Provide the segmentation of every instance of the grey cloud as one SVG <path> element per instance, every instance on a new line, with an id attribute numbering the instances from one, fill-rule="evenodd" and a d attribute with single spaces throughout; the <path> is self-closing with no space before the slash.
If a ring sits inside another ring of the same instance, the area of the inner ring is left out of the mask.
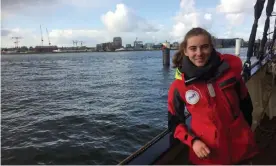
<path id="1" fill-rule="evenodd" d="M 2 19 L 10 19 L 14 16 L 21 15 L 29 17 L 37 17 L 46 16 L 46 17 L 50 14 L 46 13 L 52 10 L 53 9 L 54 10 L 58 9 L 57 6 L 57 5 L 61 3 L 60 0 L 2 0 L 1 3 L 1 9 Z"/>
<path id="2" fill-rule="evenodd" d="M 3 9 L 8 9 L 15 8 L 13 9 L 20 8 L 24 8 L 25 6 L 29 6 L 46 5 L 53 5 L 51 4 L 56 3 L 60 0 L 2 0 L 1 3 L 2 10 Z"/>
<path id="3" fill-rule="evenodd" d="M 49 11 L 50 7 L 51 8 L 57 7 L 55 6 L 60 3 L 60 0 L 1 0 L 1 7 L 2 19 L 10 18 L 13 16 L 19 15 L 30 16 L 40 16 L 44 15 L 45 12 Z"/>
<path id="4" fill-rule="evenodd" d="M 1 36 L 7 36 L 12 32 L 9 30 L 5 29 L 1 29 Z"/>

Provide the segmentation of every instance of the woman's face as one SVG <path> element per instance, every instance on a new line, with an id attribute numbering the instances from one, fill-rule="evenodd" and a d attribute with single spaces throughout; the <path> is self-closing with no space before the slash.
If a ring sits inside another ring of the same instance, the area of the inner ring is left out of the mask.
<path id="1" fill-rule="evenodd" d="M 196 66 L 200 67 L 205 65 L 207 62 L 212 51 L 212 46 L 210 42 L 208 37 L 205 35 L 196 35 L 198 36 L 193 36 L 189 38 L 188 37 L 186 49 L 185 47 L 184 51 L 185 55 L 189 57 L 190 61 Z"/>

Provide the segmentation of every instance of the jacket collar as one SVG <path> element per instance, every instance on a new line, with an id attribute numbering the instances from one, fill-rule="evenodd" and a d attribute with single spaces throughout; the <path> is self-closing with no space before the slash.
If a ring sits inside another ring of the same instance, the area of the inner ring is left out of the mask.
<path id="1" fill-rule="evenodd" d="M 207 82 L 211 82 L 218 78 L 219 77 L 226 71 L 230 68 L 229 63 L 227 61 L 223 60 L 223 55 L 219 55 L 221 59 L 221 63 L 220 64 L 215 71 L 215 74 L 211 77 L 206 80 Z M 185 78 L 185 74 L 178 68 L 177 67 L 175 74 L 175 79 L 179 80 L 183 80 L 184 81 L 186 85 L 191 84 L 197 81 L 201 80 L 200 77 L 193 77 L 186 79 Z"/>

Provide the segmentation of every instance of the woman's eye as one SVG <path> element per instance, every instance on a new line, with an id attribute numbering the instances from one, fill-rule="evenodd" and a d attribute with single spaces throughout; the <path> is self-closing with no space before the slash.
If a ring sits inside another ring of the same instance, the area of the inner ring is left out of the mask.
<path id="1" fill-rule="evenodd" d="M 202 48 L 206 49 L 209 48 L 209 45 L 204 45 Z"/>
<path id="2" fill-rule="evenodd" d="M 196 49 L 197 48 L 194 47 L 190 48 L 192 51 L 196 51 Z"/>

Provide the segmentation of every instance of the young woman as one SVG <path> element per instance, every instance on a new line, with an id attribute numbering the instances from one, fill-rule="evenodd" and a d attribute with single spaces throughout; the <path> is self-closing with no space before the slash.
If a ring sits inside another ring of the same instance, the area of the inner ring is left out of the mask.
<path id="1" fill-rule="evenodd" d="M 186 35 L 183 42 L 181 43 L 180 48 L 173 58 L 173 63 L 176 70 L 176 78 L 171 84 L 168 95 L 169 127 L 174 137 L 190 147 L 189 157 L 191 164 L 237 164 L 251 158 L 257 154 L 258 150 L 254 139 L 254 135 L 251 129 L 253 105 L 249 93 L 241 76 L 242 68 L 242 63 L 239 57 L 227 54 L 220 54 L 213 48 L 211 36 L 207 31 L 201 28 L 192 28 Z"/>

